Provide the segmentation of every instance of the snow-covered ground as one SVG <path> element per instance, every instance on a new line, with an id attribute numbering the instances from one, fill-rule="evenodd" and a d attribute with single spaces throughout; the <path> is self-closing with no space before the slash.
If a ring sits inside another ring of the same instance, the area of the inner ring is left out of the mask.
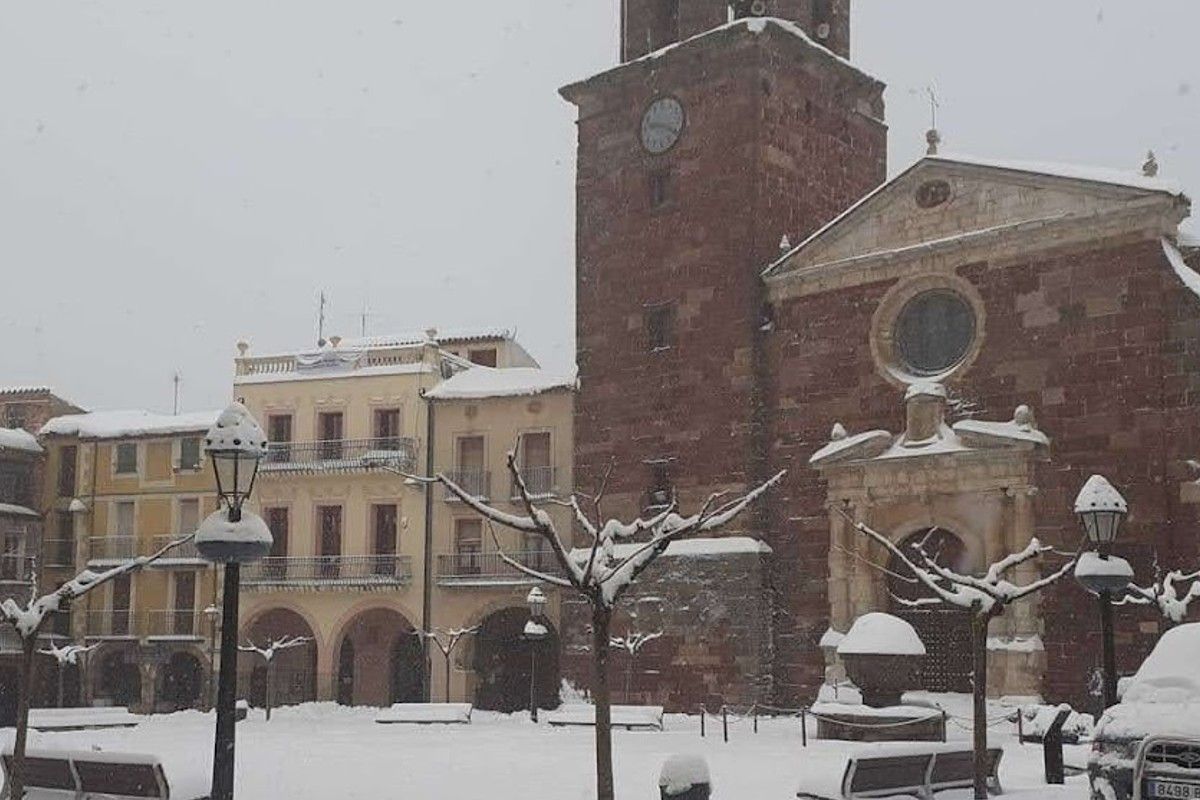
<path id="1" fill-rule="evenodd" d="M 258 710 L 237 726 L 237 793 L 243 799 L 315 800 L 398 797 L 511 800 L 579 800 L 593 796 L 593 738 L 590 729 L 558 728 L 531 724 L 526 716 L 475 712 L 469 725 L 437 726 L 382 725 L 374 722 L 378 708 L 346 708 L 323 703 L 276 710 L 269 724 Z M 716 797 L 722 800 L 781 800 L 793 798 L 802 779 L 835 773 L 856 744 L 810 740 L 802 749 L 797 719 L 760 719 L 759 734 L 753 733 L 749 719 L 731 719 L 729 744 L 722 742 L 720 718 L 708 718 L 706 738 L 700 738 L 698 716 L 667 715 L 664 732 L 614 732 L 617 796 L 622 800 L 658 799 L 657 779 L 663 762 L 672 754 L 700 754 L 709 761 Z M 31 747 L 155 753 L 180 786 L 206 783 L 211 763 L 213 716 L 196 711 L 151 717 L 134 729 L 31 734 Z M 1011 723 L 1001 722 L 991 729 L 1006 749 L 1000 775 L 1007 797 L 1086 799 L 1086 777 L 1068 777 L 1065 788 L 1042 785 L 1041 747 L 1017 744 Z M 1082 765 L 1087 757 L 1084 746 L 1067 747 L 1067 764 Z M 969 732 L 951 721 L 951 738 L 966 742 Z M 947 800 L 970 797 L 969 791 L 938 794 Z"/>

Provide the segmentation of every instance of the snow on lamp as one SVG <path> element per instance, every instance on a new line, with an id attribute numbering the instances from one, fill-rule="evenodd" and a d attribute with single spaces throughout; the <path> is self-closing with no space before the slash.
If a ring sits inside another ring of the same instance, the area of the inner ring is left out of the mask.
<path id="1" fill-rule="evenodd" d="M 206 559 L 220 563 L 253 561 L 263 557 L 271 549 L 272 537 L 264 521 L 256 515 L 243 512 L 243 504 L 252 491 L 260 462 L 267 450 L 267 438 L 261 427 L 245 407 L 236 401 L 222 412 L 206 435 L 205 450 L 213 465 L 218 494 L 225 507 L 205 519 L 198 528 L 195 540 L 196 549 Z"/>
<path id="2" fill-rule="evenodd" d="M 531 617 L 535 619 L 539 618 L 543 615 L 547 600 L 546 596 L 543 591 L 539 586 L 534 586 L 529 592 L 526 599 L 531 613 Z"/>
<path id="3" fill-rule="evenodd" d="M 1117 536 L 1121 522 L 1128 511 L 1127 503 L 1118 491 L 1102 475 L 1092 475 L 1084 485 L 1077 496 L 1074 508 L 1089 540 L 1102 554 L 1106 553 Z"/>

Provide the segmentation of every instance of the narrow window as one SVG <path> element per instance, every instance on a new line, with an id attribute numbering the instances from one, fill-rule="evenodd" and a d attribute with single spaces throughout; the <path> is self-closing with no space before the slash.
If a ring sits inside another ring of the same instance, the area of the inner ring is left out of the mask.
<path id="1" fill-rule="evenodd" d="M 77 446 L 69 445 L 61 448 L 59 452 L 58 487 L 58 494 L 62 497 L 74 497 L 76 490 L 76 474 Z"/>
<path id="2" fill-rule="evenodd" d="M 196 630 L 195 609 L 196 575 L 194 571 L 185 570 L 174 573 L 174 606 L 171 616 L 172 627 L 169 633 L 180 636 L 193 636 Z"/>
<path id="3" fill-rule="evenodd" d="M 662 170 L 651 173 L 649 179 L 650 209 L 658 209 L 667 205 L 670 200 L 671 176 L 669 170 Z"/>
<path id="4" fill-rule="evenodd" d="M 646 309 L 645 320 L 648 349 L 653 352 L 670 348 L 674 343 L 674 336 L 675 318 L 673 305 L 665 304 Z"/>
<path id="5" fill-rule="evenodd" d="M 520 441 L 520 473 L 529 493 L 534 496 L 546 496 L 552 494 L 554 489 L 554 468 L 552 464 L 550 432 L 543 432 L 522 433 Z M 513 495 L 518 497 L 519 493 L 514 491 Z"/>
<path id="6" fill-rule="evenodd" d="M 669 505 L 671 501 L 672 489 L 668 462 L 664 460 L 649 463 L 650 477 L 647 493 L 647 507 L 651 509 L 663 508 Z"/>
<path id="7" fill-rule="evenodd" d="M 124 475 L 127 474 L 136 474 L 137 470 L 137 443 L 121 443 L 116 446 L 116 473 Z"/>
<path id="8" fill-rule="evenodd" d="M 461 575 L 480 574 L 482 570 L 481 558 L 482 554 L 482 522 L 478 519 L 457 519 L 455 523 L 455 560 L 456 572 Z"/>
<path id="9" fill-rule="evenodd" d="M 319 549 L 321 558 L 320 571 L 321 577 L 329 579 L 336 578 L 340 575 L 340 558 L 342 547 L 342 508 L 338 506 L 319 506 L 318 510 L 319 530 L 320 534 Z"/>
<path id="10" fill-rule="evenodd" d="M 267 417 L 269 446 L 268 455 L 268 461 L 280 463 L 290 462 L 292 457 L 291 444 L 293 437 L 293 417 L 289 414 L 272 414 Z"/>
<path id="11" fill-rule="evenodd" d="M 189 498 L 179 500 L 178 507 L 178 530 L 175 532 L 180 535 L 187 535 L 195 532 L 199 524 L 200 509 L 199 498 Z"/>
<path id="12" fill-rule="evenodd" d="M 344 419 L 342 412 L 323 412 L 318 415 L 318 428 L 320 441 L 321 459 L 341 459 L 343 451 L 343 441 Z"/>
<path id="13" fill-rule="evenodd" d="M 374 413 L 374 436 L 376 440 L 375 446 L 381 449 L 399 450 L 400 424 L 400 411 L 397 407 L 387 409 L 377 409 Z"/>
<path id="14" fill-rule="evenodd" d="M 273 538 L 270 553 L 271 557 L 279 558 L 288 556 L 289 522 L 289 513 L 287 507 L 272 507 L 265 510 L 266 519 Z"/>
<path id="15" fill-rule="evenodd" d="M 486 349 L 469 350 L 469 359 L 473 364 L 495 368 L 497 365 L 497 352 L 496 348 L 488 348 Z"/>
<path id="16" fill-rule="evenodd" d="M 459 437 L 457 447 L 455 475 L 460 486 L 473 496 L 484 497 L 488 495 L 488 474 L 485 468 L 485 446 L 484 437 L 480 436 Z"/>
<path id="17" fill-rule="evenodd" d="M 180 452 L 179 469 L 193 471 L 200 469 L 200 456 L 201 450 L 199 437 L 186 437 L 180 440 Z"/>

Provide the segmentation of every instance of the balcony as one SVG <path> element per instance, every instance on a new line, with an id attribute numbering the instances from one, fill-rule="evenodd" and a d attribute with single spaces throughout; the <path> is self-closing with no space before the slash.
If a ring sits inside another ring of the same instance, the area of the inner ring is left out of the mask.
<path id="1" fill-rule="evenodd" d="M 114 565 L 136 557 L 152 555 L 170 542 L 183 537 L 186 534 L 164 534 L 151 537 L 140 537 L 124 535 L 89 538 L 89 565 Z M 157 567 L 185 566 L 190 567 L 205 566 L 209 563 L 200 556 L 193 542 L 189 540 L 170 551 L 150 566 Z"/>
<path id="2" fill-rule="evenodd" d="M 484 553 L 464 552 L 437 555 L 436 578 L 439 585 L 478 586 L 526 584 L 536 581 L 502 560 L 498 553 Z M 512 560 L 544 573 L 556 575 L 561 572 L 557 561 L 548 550 L 507 552 Z"/>
<path id="3" fill-rule="evenodd" d="M 205 638 L 212 627 L 195 608 L 187 610 L 152 610 L 147 613 L 147 622 L 145 634 L 148 639 L 172 640 L 197 640 Z"/>
<path id="4" fill-rule="evenodd" d="M 387 437 L 383 438 L 323 440 L 304 442 L 269 442 L 267 456 L 259 468 L 262 475 L 307 473 L 313 474 L 367 470 L 384 466 L 411 472 L 416 468 L 418 443 L 414 438 Z"/>
<path id="5" fill-rule="evenodd" d="M 80 612 L 85 615 L 85 624 L 86 636 L 91 638 L 116 639 L 137 638 L 132 609 L 124 609 L 114 610 L 110 609 Z"/>
<path id="6" fill-rule="evenodd" d="M 407 556 L 389 555 L 365 556 L 271 557 L 243 566 L 240 583 L 244 589 L 262 591 L 276 589 L 296 589 L 333 590 L 343 588 L 393 588 L 410 584 L 412 577 L 411 558 Z"/>
<path id="7" fill-rule="evenodd" d="M 520 468 L 521 477 L 531 497 L 536 499 L 553 497 L 558 493 L 556 467 L 550 466 L 531 466 Z M 521 502 L 520 493 L 514 480 L 511 487 L 510 499 L 516 502 Z"/>
<path id="8" fill-rule="evenodd" d="M 490 471 L 477 469 L 457 469 L 444 472 L 447 478 L 456 484 L 472 497 L 482 500 L 488 500 L 491 493 L 490 484 L 491 475 Z M 459 501 L 458 496 L 454 494 L 447 488 L 445 492 L 445 500 L 451 502 Z"/>

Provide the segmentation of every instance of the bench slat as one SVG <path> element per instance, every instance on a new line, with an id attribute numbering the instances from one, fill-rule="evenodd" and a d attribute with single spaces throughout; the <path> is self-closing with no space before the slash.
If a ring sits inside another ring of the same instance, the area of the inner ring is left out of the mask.
<path id="1" fill-rule="evenodd" d="M 80 780 L 82 792 L 100 795 L 116 795 L 126 797 L 167 798 L 166 785 L 161 766 L 157 764 L 140 764 L 118 763 L 103 761 L 89 761 L 76 758 L 73 761 Z"/>

